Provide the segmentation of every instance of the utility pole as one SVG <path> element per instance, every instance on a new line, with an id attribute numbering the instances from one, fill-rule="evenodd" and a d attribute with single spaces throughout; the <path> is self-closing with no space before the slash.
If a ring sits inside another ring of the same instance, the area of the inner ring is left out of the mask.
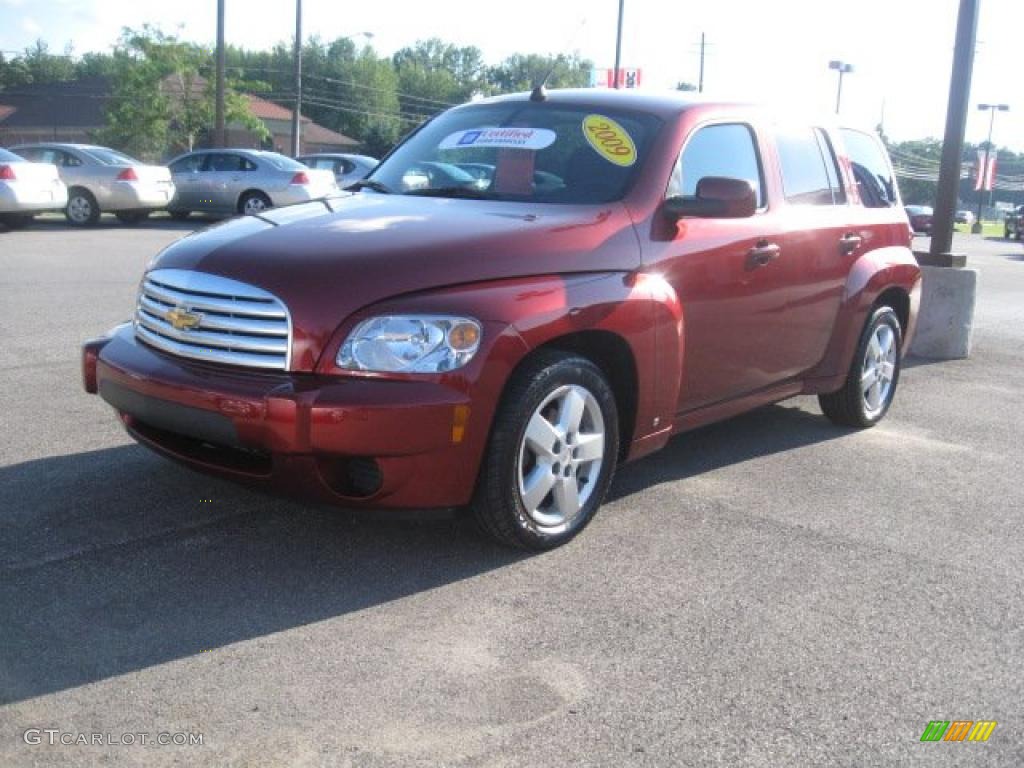
<path id="1" fill-rule="evenodd" d="M 955 44 L 937 195 L 933 219 L 930 252 L 926 262 L 932 266 L 963 267 L 966 263 L 966 255 L 952 253 L 953 224 L 957 199 L 961 161 L 969 103 L 979 9 L 979 0 L 960 0 Z"/>
<path id="2" fill-rule="evenodd" d="M 292 119 L 291 152 L 293 157 L 300 155 L 300 120 L 302 101 L 302 78 L 301 65 L 302 43 L 302 0 L 296 0 L 295 40 L 294 45 L 294 86 L 296 95 Z"/>
<path id="3" fill-rule="evenodd" d="M 221 148 L 226 147 L 225 125 L 225 0 L 218 0 L 217 15 L 216 72 L 215 118 L 214 145 Z"/>
<path id="4" fill-rule="evenodd" d="M 616 89 L 620 88 L 621 47 L 622 41 L 622 35 L 624 8 L 624 0 L 619 0 L 619 5 L 614 68 L 614 86 Z"/>
<path id="5" fill-rule="evenodd" d="M 701 32 L 700 55 L 700 66 L 699 75 L 698 92 L 703 94 L 704 86 L 705 58 L 705 51 L 706 47 L 705 38 L 705 33 Z"/>

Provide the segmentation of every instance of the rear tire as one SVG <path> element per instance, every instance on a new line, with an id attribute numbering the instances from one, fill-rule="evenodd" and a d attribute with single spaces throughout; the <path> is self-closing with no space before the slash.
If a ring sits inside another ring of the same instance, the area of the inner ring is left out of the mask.
<path id="1" fill-rule="evenodd" d="M 239 213 L 243 215 L 257 215 L 272 207 L 269 197 L 261 192 L 253 191 L 245 193 L 239 201 L 238 208 Z"/>
<path id="2" fill-rule="evenodd" d="M 894 398 L 901 370 L 902 330 L 896 312 L 890 306 L 882 306 L 875 309 L 866 323 L 844 385 L 838 392 L 819 395 L 819 403 L 826 417 L 838 425 L 865 428 L 874 426 L 885 416 Z"/>
<path id="3" fill-rule="evenodd" d="M 588 524 L 603 500 L 613 477 L 619 446 L 618 416 L 614 395 L 602 371 L 589 360 L 566 352 L 545 350 L 536 354 L 515 372 L 499 405 L 471 509 L 482 531 L 502 544 L 533 551 L 547 550 L 568 542 Z"/>
<path id="4" fill-rule="evenodd" d="M 72 225 L 81 227 L 94 225 L 98 222 L 101 212 L 95 197 L 87 190 L 80 188 L 73 188 L 69 193 L 68 201 L 65 211 L 66 218 Z"/>

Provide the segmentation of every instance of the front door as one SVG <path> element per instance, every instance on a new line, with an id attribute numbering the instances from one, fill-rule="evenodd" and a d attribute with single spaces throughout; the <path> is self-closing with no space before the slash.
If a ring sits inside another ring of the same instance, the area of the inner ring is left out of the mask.
<path id="1" fill-rule="evenodd" d="M 673 286 L 683 305 L 684 341 L 682 384 L 677 410 L 681 413 L 763 389 L 786 378 L 782 345 L 786 342 L 788 318 L 785 311 L 789 270 L 785 249 L 781 247 L 778 215 L 767 195 L 760 143 L 752 127 L 738 122 L 700 126 L 688 139 L 677 163 L 667 195 L 695 196 L 698 181 L 706 176 L 748 179 L 758 192 L 758 211 L 752 217 L 741 219 L 681 218 L 667 242 L 651 243 L 653 259 L 644 259 Z"/>

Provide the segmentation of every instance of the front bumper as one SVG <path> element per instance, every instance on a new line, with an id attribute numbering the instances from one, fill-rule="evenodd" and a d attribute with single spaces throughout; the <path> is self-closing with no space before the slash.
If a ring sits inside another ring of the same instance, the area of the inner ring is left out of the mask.
<path id="1" fill-rule="evenodd" d="M 123 325 L 106 337 L 89 342 L 83 348 L 83 378 L 86 391 L 97 393 L 116 409 L 130 434 L 142 444 L 194 468 L 287 494 L 344 505 L 401 508 L 457 507 L 468 503 L 472 494 L 486 430 L 465 428 L 473 409 L 466 394 L 432 381 L 391 381 L 293 373 L 265 373 L 206 365 L 165 355 L 136 340 L 130 325 Z"/>

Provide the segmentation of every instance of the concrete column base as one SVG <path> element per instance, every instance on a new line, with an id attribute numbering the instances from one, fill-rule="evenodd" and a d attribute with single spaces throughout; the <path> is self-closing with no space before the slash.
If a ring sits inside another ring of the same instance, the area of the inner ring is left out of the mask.
<path id="1" fill-rule="evenodd" d="M 977 270 L 922 265 L 922 294 L 916 333 L 911 345 L 910 353 L 917 356 L 936 359 L 963 359 L 969 357 L 971 346 L 978 274 Z"/>

